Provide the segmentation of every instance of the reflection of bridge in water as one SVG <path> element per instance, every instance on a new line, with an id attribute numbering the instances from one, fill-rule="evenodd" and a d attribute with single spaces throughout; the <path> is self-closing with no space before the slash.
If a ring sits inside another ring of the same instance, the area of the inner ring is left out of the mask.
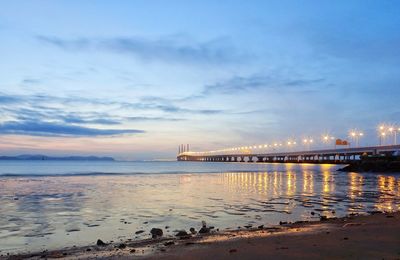
<path id="1" fill-rule="evenodd" d="M 290 212 L 297 206 L 308 208 L 312 211 L 317 211 L 326 215 L 331 215 L 332 210 L 339 210 L 347 213 L 361 213 L 370 210 L 389 211 L 396 211 L 400 209 L 400 179 L 390 175 L 372 175 L 366 176 L 362 174 L 353 172 L 344 174 L 335 174 L 329 165 L 319 167 L 317 171 L 308 168 L 304 168 L 293 170 L 288 169 L 284 172 L 280 171 L 260 172 L 233 172 L 225 173 L 221 176 L 223 186 L 227 188 L 232 192 L 241 196 L 248 196 L 255 202 L 261 198 L 262 206 L 270 207 L 269 209 L 276 212 Z M 266 212 L 269 210 L 262 209 Z"/>
<path id="2" fill-rule="evenodd" d="M 389 145 L 385 146 L 375 146 L 350 148 L 328 149 L 322 150 L 300 151 L 284 152 L 262 153 L 231 153 L 219 154 L 204 152 L 183 152 L 178 154 L 177 159 L 179 161 L 193 161 L 216 162 L 245 162 L 274 163 L 278 162 L 283 163 L 320 163 L 343 164 L 349 163 L 356 160 L 359 160 L 361 155 L 379 155 L 392 154 L 396 151 L 400 151 L 400 145 Z"/>

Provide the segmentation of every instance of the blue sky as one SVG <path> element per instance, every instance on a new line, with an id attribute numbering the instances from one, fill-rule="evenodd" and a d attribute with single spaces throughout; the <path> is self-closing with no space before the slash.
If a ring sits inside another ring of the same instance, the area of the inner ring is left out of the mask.
<path id="1" fill-rule="evenodd" d="M 381 123 L 399 123 L 400 71 L 400 3 L 396 1 L 50 1 L 14 1 L 1 1 L 0 16 L 0 150 L 1 154 L 44 153 L 52 155 L 75 154 L 109 155 L 122 159 L 141 159 L 174 158 L 179 143 L 190 143 L 196 151 L 297 139 L 310 136 L 317 139 L 325 132 L 345 139 L 350 129 L 358 129 L 365 133 L 361 144 L 377 144 L 376 126 Z"/>

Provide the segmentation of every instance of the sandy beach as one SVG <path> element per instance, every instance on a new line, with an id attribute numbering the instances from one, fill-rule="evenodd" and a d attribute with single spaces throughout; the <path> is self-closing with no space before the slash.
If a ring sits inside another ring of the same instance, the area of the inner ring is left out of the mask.
<path id="1" fill-rule="evenodd" d="M 121 241 L 99 246 L 95 244 L 87 246 L 67 248 L 60 250 L 14 255 L 2 255 L 1 259 L 37 259 L 41 258 L 90 259 L 98 258 L 105 259 L 129 259 L 133 258 L 150 259 L 203 259 L 207 258 L 216 259 L 259 259 L 263 258 L 286 259 L 379 259 L 400 259 L 400 212 L 395 213 L 376 213 L 371 215 L 357 216 L 348 216 L 343 218 L 322 220 L 313 222 L 301 222 L 284 224 L 274 227 L 260 227 L 224 232 L 214 231 L 208 234 L 170 238 L 160 238 L 137 241 Z"/>

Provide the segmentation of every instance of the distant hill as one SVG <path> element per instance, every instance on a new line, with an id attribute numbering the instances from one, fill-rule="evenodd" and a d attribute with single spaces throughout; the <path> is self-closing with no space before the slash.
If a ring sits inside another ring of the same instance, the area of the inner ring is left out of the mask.
<path id="1" fill-rule="evenodd" d="M 0 156 L 0 160 L 51 160 L 72 161 L 115 161 L 114 158 L 110 157 L 106 157 L 88 156 L 73 156 L 55 157 L 43 155 L 19 155 L 17 156 Z"/>

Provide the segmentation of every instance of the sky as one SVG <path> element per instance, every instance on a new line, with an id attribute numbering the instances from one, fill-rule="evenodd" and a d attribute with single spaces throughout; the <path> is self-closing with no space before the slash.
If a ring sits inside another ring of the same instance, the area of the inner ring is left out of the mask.
<path id="1" fill-rule="evenodd" d="M 400 124 L 400 1 L 271 1 L 182 1 L 121 1 L 85 1 L 71 0 L 38 1 L 0 0 L 0 155 L 30 154 L 65 155 L 105 155 L 124 160 L 170 159 L 175 157 L 179 144 L 190 144 L 193 151 L 202 151 L 312 137 L 317 140 L 324 134 L 347 139 L 350 129 L 364 132 L 360 145 L 373 145 L 378 143 L 377 125 L 382 124 Z"/>

